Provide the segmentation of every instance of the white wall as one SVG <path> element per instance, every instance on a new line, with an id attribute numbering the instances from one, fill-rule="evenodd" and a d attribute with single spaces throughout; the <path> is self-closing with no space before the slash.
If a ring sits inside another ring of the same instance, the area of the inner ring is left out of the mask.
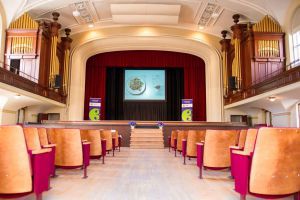
<path id="1" fill-rule="evenodd" d="M 17 122 L 17 113 L 16 111 L 6 110 L 0 110 L 0 114 L 2 117 L 0 118 L 2 118 L 0 122 L 1 122 L 0 124 L 5 125 L 9 125 L 16 124 Z"/>
<path id="2" fill-rule="evenodd" d="M 291 125 L 291 116 L 290 112 L 286 112 L 284 113 L 280 113 L 272 114 L 272 121 L 273 127 L 290 127 Z"/>

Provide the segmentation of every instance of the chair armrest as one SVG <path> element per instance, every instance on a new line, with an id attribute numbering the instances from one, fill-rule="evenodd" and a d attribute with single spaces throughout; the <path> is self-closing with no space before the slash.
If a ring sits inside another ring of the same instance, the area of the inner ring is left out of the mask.
<path id="1" fill-rule="evenodd" d="M 49 148 L 45 149 L 35 150 L 31 151 L 31 161 L 32 165 L 33 181 L 33 190 L 36 194 L 40 194 L 43 192 L 48 190 L 50 181 L 49 182 L 50 172 L 50 156 L 51 148 Z"/>
<path id="2" fill-rule="evenodd" d="M 202 168 L 203 164 L 203 160 L 204 148 L 204 144 L 200 142 L 201 143 L 196 143 L 197 147 L 197 166 L 200 168 Z"/>
<path id="3" fill-rule="evenodd" d="M 45 148 L 49 148 L 56 147 L 56 144 L 47 144 L 49 145 L 44 145 L 41 147 Z"/>
<path id="4" fill-rule="evenodd" d="M 106 139 L 101 139 L 102 155 L 102 156 L 106 156 Z"/>
<path id="5" fill-rule="evenodd" d="M 43 148 L 45 149 L 33 150 L 31 152 L 32 155 L 36 155 L 46 153 L 51 152 L 51 148 Z"/>
<path id="6" fill-rule="evenodd" d="M 245 156 L 250 156 L 250 153 L 248 152 L 243 151 L 239 150 L 233 150 L 232 153 L 235 154 Z"/>
<path id="7" fill-rule="evenodd" d="M 83 166 L 85 167 L 89 166 L 90 162 L 90 142 L 84 142 L 82 143 L 83 159 Z"/>
<path id="8" fill-rule="evenodd" d="M 186 139 L 182 139 L 182 156 L 184 156 L 185 158 L 187 151 L 187 140 Z"/>
<path id="9" fill-rule="evenodd" d="M 235 182 L 235 191 L 236 191 L 242 195 L 246 195 L 248 193 L 248 189 L 251 165 L 251 156 L 247 153 L 243 151 L 233 151 L 233 159 L 237 169 L 238 167 L 238 170 L 235 170 L 234 174 Z"/>

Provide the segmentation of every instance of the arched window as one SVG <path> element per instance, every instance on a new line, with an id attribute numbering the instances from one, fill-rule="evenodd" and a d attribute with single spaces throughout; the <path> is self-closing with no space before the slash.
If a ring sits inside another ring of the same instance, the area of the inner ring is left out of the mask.
<path id="1" fill-rule="evenodd" d="M 292 55 L 293 55 L 292 59 L 292 63 L 293 63 L 292 67 L 300 66 L 300 19 L 300 8 L 298 8 L 295 12 L 293 17 L 292 24 L 292 51 L 293 49 Z"/>

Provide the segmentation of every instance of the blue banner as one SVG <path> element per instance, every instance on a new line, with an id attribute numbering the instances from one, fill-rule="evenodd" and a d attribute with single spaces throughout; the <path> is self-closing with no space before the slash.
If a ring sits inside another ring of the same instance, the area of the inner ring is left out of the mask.
<path id="1" fill-rule="evenodd" d="M 89 105 L 89 119 L 93 121 L 98 120 L 100 120 L 101 112 L 101 98 L 90 98 Z"/>
<path id="2" fill-rule="evenodd" d="M 181 115 L 182 121 L 192 121 L 192 117 L 193 105 L 193 99 L 182 99 L 182 104 Z"/>

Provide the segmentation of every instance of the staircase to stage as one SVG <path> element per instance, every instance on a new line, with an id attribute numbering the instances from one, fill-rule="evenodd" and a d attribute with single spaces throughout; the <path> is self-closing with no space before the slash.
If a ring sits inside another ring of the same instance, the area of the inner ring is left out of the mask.
<path id="1" fill-rule="evenodd" d="M 164 144 L 163 135 L 162 129 L 142 128 L 134 128 L 136 129 L 131 129 L 130 144 L 130 148 L 139 149 L 160 149 L 164 148 Z"/>

